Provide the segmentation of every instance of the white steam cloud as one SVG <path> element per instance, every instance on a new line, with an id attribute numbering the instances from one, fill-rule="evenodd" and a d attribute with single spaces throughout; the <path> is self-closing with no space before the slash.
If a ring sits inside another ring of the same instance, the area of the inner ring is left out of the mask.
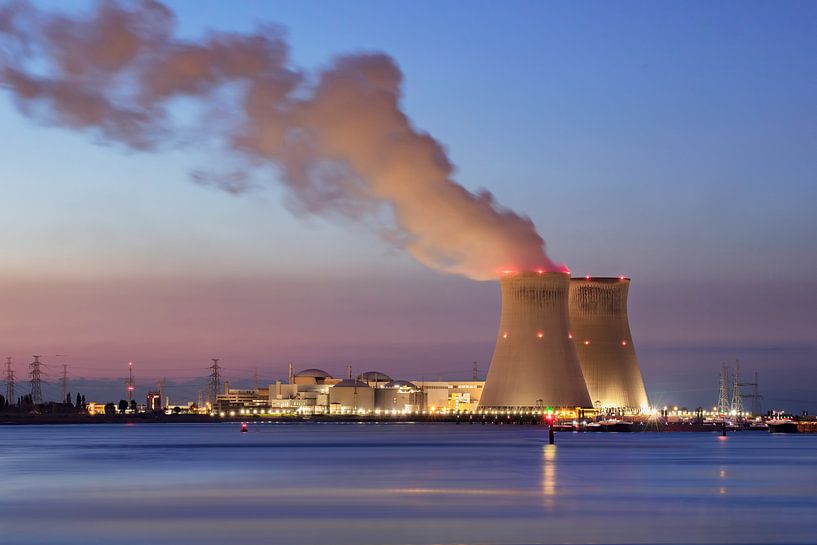
<path id="1" fill-rule="evenodd" d="M 401 246 L 427 266 L 477 279 L 495 279 L 503 271 L 566 270 L 547 259 L 543 242 L 530 219 L 498 206 L 490 192 L 471 193 L 453 180 L 453 168 L 442 146 L 433 137 L 414 128 L 400 106 L 402 75 L 394 60 L 380 52 L 339 56 L 318 74 L 307 74 L 290 65 L 287 44 L 279 27 L 267 26 L 252 34 L 213 32 L 195 43 L 175 37 L 175 15 L 163 4 L 149 0 L 130 2 L 100 1 L 93 12 L 81 18 L 43 12 L 22 0 L 0 7 L 0 84 L 12 94 L 20 111 L 45 123 L 89 132 L 102 143 L 117 142 L 129 148 L 147 151 L 194 143 L 215 143 L 226 153 L 222 161 L 234 166 L 226 171 L 195 170 L 193 181 L 238 195 L 252 189 L 260 179 L 283 183 L 288 190 L 288 206 L 297 213 L 339 216 L 373 225 L 387 242 Z"/>

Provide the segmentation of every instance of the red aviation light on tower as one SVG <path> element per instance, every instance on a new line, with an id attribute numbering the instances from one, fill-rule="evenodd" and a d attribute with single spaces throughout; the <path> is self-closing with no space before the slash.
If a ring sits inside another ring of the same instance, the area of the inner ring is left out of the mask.
<path id="1" fill-rule="evenodd" d="M 627 342 L 626 340 L 622 340 L 621 342 L 621 346 L 624 347 L 626 347 L 628 343 Z"/>
<path id="2" fill-rule="evenodd" d="M 625 280 L 626 278 L 626 276 L 624 275 L 620 275 L 619 278 L 619 280 Z"/>
<path id="3" fill-rule="evenodd" d="M 541 331 L 540 331 L 536 333 L 537 338 L 542 339 L 544 337 L 544 333 Z"/>

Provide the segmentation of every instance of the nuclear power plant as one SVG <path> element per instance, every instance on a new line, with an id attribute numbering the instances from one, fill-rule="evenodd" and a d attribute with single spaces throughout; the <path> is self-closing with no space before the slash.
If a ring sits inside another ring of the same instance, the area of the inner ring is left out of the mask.
<path id="1" fill-rule="evenodd" d="M 556 273 L 507 274 L 501 279 L 502 311 L 496 345 L 479 407 L 483 409 L 540 409 L 545 407 L 615 409 L 641 409 L 648 406 L 648 400 L 635 352 L 628 322 L 627 310 L 628 278 L 570 278 L 568 274 Z"/>
<path id="2" fill-rule="evenodd" d="M 628 322 L 627 301 L 630 279 L 625 277 L 587 277 L 570 279 L 569 307 L 571 330 L 582 371 L 594 407 L 640 409 L 648 406 L 648 399 L 635 351 Z"/>
<path id="3" fill-rule="evenodd" d="M 507 274 L 500 280 L 502 301 L 501 318 L 495 349 L 479 405 L 480 409 L 543 409 L 547 407 L 592 407 L 591 402 L 574 345 L 570 337 L 568 297 L 570 282 L 569 273 L 535 272 L 530 273 Z"/>

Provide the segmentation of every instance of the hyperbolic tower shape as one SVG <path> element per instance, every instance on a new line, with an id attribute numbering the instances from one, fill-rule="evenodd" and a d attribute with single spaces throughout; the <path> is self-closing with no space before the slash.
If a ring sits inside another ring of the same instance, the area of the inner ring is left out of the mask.
<path id="1" fill-rule="evenodd" d="M 546 407 L 592 407 L 574 347 L 569 337 L 568 295 L 570 275 L 563 273 L 521 273 L 507 275 L 501 279 L 502 308 L 500 324 L 495 349 L 480 402 L 480 408 L 523 409 L 540 409 Z"/>
<path id="2" fill-rule="evenodd" d="M 627 301 L 630 279 L 625 277 L 587 277 L 570 279 L 570 313 L 571 331 L 589 393 L 595 406 L 605 408 L 620 408 L 641 409 L 647 407 L 649 403 L 634 347 L 628 322 Z"/>

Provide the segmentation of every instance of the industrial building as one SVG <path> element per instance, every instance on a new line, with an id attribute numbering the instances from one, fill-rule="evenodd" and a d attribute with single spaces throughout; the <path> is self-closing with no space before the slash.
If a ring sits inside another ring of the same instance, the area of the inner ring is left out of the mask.
<path id="1" fill-rule="evenodd" d="M 623 277 L 583 277 L 570 279 L 569 307 L 571 334 L 594 409 L 613 409 L 640 410 L 648 407 L 649 402 L 635 351 L 628 320 L 627 301 L 630 279 Z"/>
<path id="2" fill-rule="evenodd" d="M 485 382 L 473 380 L 469 381 L 427 381 L 422 380 L 413 382 L 425 397 L 426 410 L 433 412 L 440 411 L 457 411 L 472 412 L 477 410 Z"/>
<path id="3" fill-rule="evenodd" d="M 339 379 L 320 369 L 307 369 L 291 376 L 289 383 L 278 382 L 255 389 L 231 389 L 226 382 L 224 392 L 217 396 L 214 410 L 225 412 L 243 411 L 242 414 L 293 413 L 308 415 L 332 414 L 407 413 L 427 411 L 426 394 L 422 388 L 409 381 L 395 380 L 383 373 L 372 371 L 360 374 L 356 379 Z M 438 409 L 447 410 L 447 404 L 441 403 Z M 446 395 L 449 389 L 445 387 Z"/>
<path id="4" fill-rule="evenodd" d="M 500 324 L 495 349 L 479 404 L 480 409 L 519 410 L 539 410 L 549 407 L 575 408 L 592 406 L 574 345 L 570 337 L 568 298 L 570 282 L 569 274 L 549 272 L 508 273 L 500 281 L 502 299 Z"/>

